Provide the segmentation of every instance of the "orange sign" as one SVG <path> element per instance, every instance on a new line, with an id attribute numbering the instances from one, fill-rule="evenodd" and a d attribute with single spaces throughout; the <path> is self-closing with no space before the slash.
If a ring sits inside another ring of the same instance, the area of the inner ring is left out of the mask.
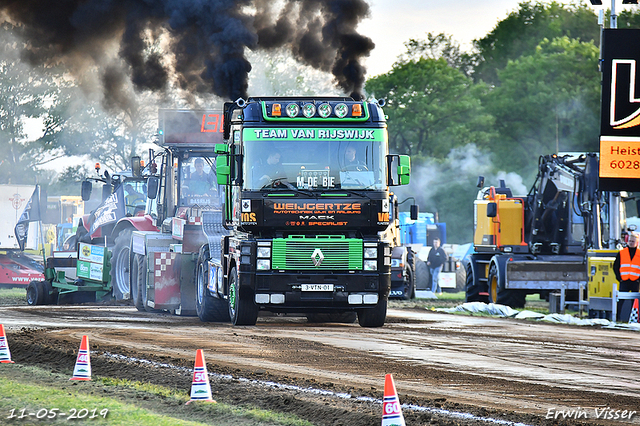
<path id="1" fill-rule="evenodd" d="M 640 137 L 627 137 L 601 136 L 600 147 L 600 159 L 599 174 L 601 178 L 627 178 L 636 179 L 640 178 Z"/>

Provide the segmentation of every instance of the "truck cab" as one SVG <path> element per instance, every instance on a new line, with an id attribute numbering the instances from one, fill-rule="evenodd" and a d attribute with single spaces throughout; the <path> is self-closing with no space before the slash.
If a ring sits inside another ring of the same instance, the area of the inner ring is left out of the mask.
<path id="1" fill-rule="evenodd" d="M 232 233 L 223 240 L 220 266 L 216 265 L 222 275 L 221 284 L 213 293 L 218 297 L 228 297 L 231 320 L 236 324 L 254 324 L 259 311 L 304 314 L 311 321 L 325 313 L 337 318 L 357 318 L 361 326 L 383 326 L 390 286 L 391 243 L 379 236 L 390 224 L 389 186 L 409 184 L 410 157 L 389 154 L 386 120 L 379 102 L 361 101 L 346 97 L 294 98 L 253 98 L 225 104 L 225 145 L 217 146 L 218 157 L 217 172 L 219 183 L 226 186 L 224 215 L 225 225 Z"/>

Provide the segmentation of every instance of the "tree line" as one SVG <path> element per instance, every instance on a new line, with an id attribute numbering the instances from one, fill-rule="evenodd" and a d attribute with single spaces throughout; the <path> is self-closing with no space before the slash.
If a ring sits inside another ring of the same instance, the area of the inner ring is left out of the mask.
<path id="1" fill-rule="evenodd" d="M 390 148 L 394 152 L 412 154 L 413 182 L 408 190 L 400 190 L 400 197 L 415 196 L 424 211 L 438 212 L 439 221 L 446 222 L 449 242 L 467 242 L 472 240 L 473 220 L 472 203 L 477 191 L 476 184 L 478 175 L 485 175 L 487 185 L 498 185 L 501 178 L 523 196 L 535 179 L 539 156 L 559 152 L 593 152 L 598 150 L 600 122 L 600 99 L 601 75 L 598 69 L 600 30 L 595 13 L 584 2 L 569 4 L 533 2 L 523 2 L 482 39 L 474 40 L 472 52 L 463 52 L 451 36 L 429 34 L 425 40 L 410 40 L 390 72 L 369 79 L 365 87 L 370 95 L 388 100 L 385 111 L 388 116 Z M 619 13 L 618 28 L 640 28 L 640 12 L 633 10 Z"/>
<path id="2" fill-rule="evenodd" d="M 535 177 L 538 156 L 556 152 L 584 152 L 598 150 L 600 110 L 600 74 L 598 70 L 600 28 L 595 14 L 584 1 L 568 4 L 526 1 L 522 3 L 483 38 L 474 41 L 471 51 L 463 51 L 451 35 L 426 33 L 425 39 L 409 40 L 389 72 L 367 79 L 365 86 L 367 96 L 385 99 L 391 152 L 411 154 L 414 171 L 412 185 L 398 192 L 401 197 L 415 196 L 424 211 L 438 212 L 439 220 L 447 223 L 449 243 L 471 241 L 472 203 L 478 174 L 486 175 L 488 185 L 502 179 L 515 188 L 526 191 Z M 92 167 L 67 166 L 62 173 L 48 172 L 44 165 L 74 155 L 96 159 L 112 170 L 126 169 L 132 154 L 141 154 L 156 132 L 158 104 L 177 106 L 177 99 L 165 94 L 139 93 L 125 84 L 117 84 L 121 93 L 110 98 L 109 104 L 86 88 L 92 84 L 108 84 L 92 81 L 97 77 L 88 69 L 81 83 L 68 77 L 62 64 L 52 63 L 32 67 L 21 55 L 21 28 L 6 22 L 0 25 L 0 145 L 0 183 L 33 183 L 35 179 L 50 187 L 49 193 L 61 192 L 66 184 L 78 182 Z M 292 87 L 283 87 L 281 65 L 288 62 L 272 54 L 260 79 L 268 81 L 275 95 L 311 94 L 311 88 L 325 86 L 303 81 L 309 75 L 289 66 Z M 636 9 L 619 13 L 618 28 L 640 28 L 640 13 Z M 28 134 L 28 124 L 35 121 L 42 130 L 36 136 Z"/>

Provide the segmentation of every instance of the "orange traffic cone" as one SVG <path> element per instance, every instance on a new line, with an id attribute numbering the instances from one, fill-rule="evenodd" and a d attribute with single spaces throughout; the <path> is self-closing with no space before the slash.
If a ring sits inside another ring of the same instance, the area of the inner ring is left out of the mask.
<path id="1" fill-rule="evenodd" d="M 0 363 L 15 363 L 11 360 L 11 356 L 8 344 L 6 338 L 5 332 L 3 324 L 0 324 Z"/>
<path id="2" fill-rule="evenodd" d="M 193 401 L 217 402 L 212 399 L 212 394 L 208 375 L 205 362 L 204 361 L 204 354 L 202 349 L 198 349 L 196 355 L 191 391 L 191 399 L 185 404 L 188 404 Z"/>
<path id="3" fill-rule="evenodd" d="M 394 382 L 391 374 L 386 374 L 385 380 L 383 404 L 382 426 L 406 426 L 397 394 Z"/>
<path id="4" fill-rule="evenodd" d="M 91 367 L 90 362 L 89 349 L 88 336 L 84 335 L 83 334 L 72 378 L 69 380 L 90 381 L 91 379 Z"/>
<path id="5" fill-rule="evenodd" d="M 635 298 L 633 305 L 630 315 L 629 322 L 629 324 L 635 323 L 639 323 L 639 300 Z"/>

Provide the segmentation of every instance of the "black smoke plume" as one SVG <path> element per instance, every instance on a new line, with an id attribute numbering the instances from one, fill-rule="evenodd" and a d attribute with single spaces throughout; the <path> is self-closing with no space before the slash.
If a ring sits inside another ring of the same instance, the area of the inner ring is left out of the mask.
<path id="1" fill-rule="evenodd" d="M 360 62 L 375 46 L 370 39 L 355 32 L 357 25 L 370 11 L 364 0 L 202 0 L 58 0 L 54 2 L 45 0 L 0 0 L 0 14 L 25 31 L 27 48 L 22 55 L 33 63 L 48 63 L 68 66 L 77 72 L 93 62 L 101 71 L 106 103 L 118 104 L 119 91 L 110 94 L 109 89 L 122 87 L 123 81 L 129 78 L 136 90 L 164 91 L 173 80 L 183 89 L 192 93 L 212 93 L 226 99 L 246 98 L 251 65 L 245 55 L 245 48 L 254 50 L 289 49 L 298 61 L 333 74 L 339 87 L 348 93 L 360 94 L 364 83 L 365 70 Z M 115 44 L 118 48 L 118 56 L 125 65 L 109 63 L 105 51 Z M 160 42 L 162 34 L 167 35 L 168 42 Z"/>

